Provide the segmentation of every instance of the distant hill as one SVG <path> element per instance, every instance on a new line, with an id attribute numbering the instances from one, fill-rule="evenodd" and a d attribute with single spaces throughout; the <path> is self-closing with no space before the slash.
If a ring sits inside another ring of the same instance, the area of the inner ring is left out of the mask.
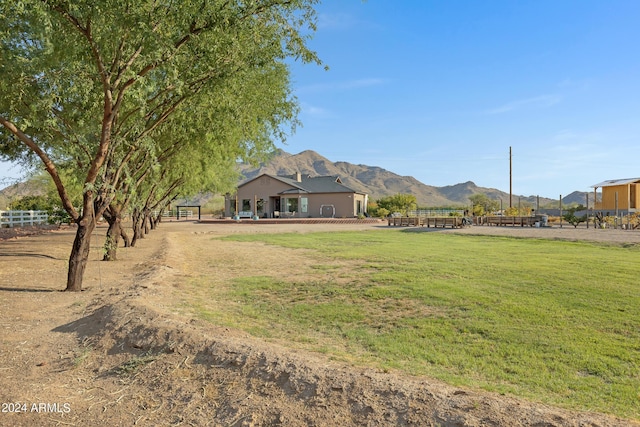
<path id="1" fill-rule="evenodd" d="M 263 163 L 257 168 L 247 164 L 241 164 L 240 170 L 245 179 L 251 179 L 264 173 L 278 175 L 289 175 L 299 172 L 313 176 L 322 175 L 338 175 L 344 184 L 355 190 L 368 193 L 372 200 L 399 193 L 408 193 L 416 196 L 419 206 L 430 207 L 464 206 L 469 204 L 469 196 L 481 193 L 495 200 L 503 200 L 506 208 L 508 206 L 509 194 L 494 188 L 479 187 L 472 181 L 441 187 L 437 187 L 425 184 L 410 176 L 402 176 L 376 166 L 356 165 L 346 162 L 333 162 L 310 149 L 297 154 L 291 154 L 279 149 L 268 162 Z M 563 199 L 563 203 L 567 204 L 575 202 L 585 204 L 585 193 L 575 192 Z M 535 196 L 525 196 L 513 195 L 513 201 L 514 205 L 519 201 L 535 206 L 537 201 Z M 558 201 L 541 197 L 539 201 L 541 207 L 552 204 Z"/>
<path id="2" fill-rule="evenodd" d="M 574 191 L 568 195 L 562 198 L 564 204 L 568 205 L 573 204 L 580 204 L 586 206 L 587 201 L 586 200 L 587 194 L 589 198 L 588 202 L 590 207 L 593 207 L 594 197 L 592 192 L 587 193 L 587 192 Z M 599 196 L 600 198 L 600 194 L 598 192 Z"/>
<path id="3" fill-rule="evenodd" d="M 420 207 L 460 207 L 469 205 L 469 196 L 476 194 L 485 194 L 491 199 L 503 201 L 504 207 L 508 207 L 509 194 L 494 188 L 479 187 L 472 181 L 441 187 L 437 187 L 425 184 L 410 176 L 402 176 L 379 167 L 345 162 L 333 162 L 310 149 L 297 154 L 291 154 L 281 150 L 276 150 L 268 161 L 261 164 L 257 167 L 247 164 L 239 164 L 240 171 L 245 180 L 251 179 L 264 173 L 276 175 L 291 175 L 297 172 L 314 176 L 325 175 L 338 175 L 345 185 L 355 190 L 369 194 L 371 200 L 400 193 L 414 194 Z M 0 190 L 0 209 L 5 208 L 1 205 L 27 194 L 40 193 L 41 189 L 27 183 L 20 183 Z M 585 204 L 586 193 L 577 191 L 563 197 L 563 205 L 576 204 Z M 203 194 L 191 198 L 187 201 L 182 199 L 174 203 L 178 204 L 207 204 L 213 195 Z M 520 202 L 536 206 L 536 196 L 513 195 L 513 204 Z M 555 208 L 558 204 L 557 200 L 540 197 L 539 202 L 541 208 L 548 207 Z M 589 194 L 589 204 L 593 203 L 593 195 Z"/>
<path id="4" fill-rule="evenodd" d="M 16 183 L 6 187 L 0 190 L 0 210 L 6 210 L 10 203 L 23 197 L 29 195 L 44 195 L 46 192 L 46 187 L 42 181 L 32 179 L 28 181 Z"/>

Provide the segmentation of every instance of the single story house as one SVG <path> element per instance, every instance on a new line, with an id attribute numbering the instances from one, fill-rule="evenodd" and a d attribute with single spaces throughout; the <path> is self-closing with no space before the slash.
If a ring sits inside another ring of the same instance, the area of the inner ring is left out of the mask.
<path id="1" fill-rule="evenodd" d="M 640 200 L 640 178 L 631 178 L 629 179 L 620 179 L 608 180 L 591 186 L 594 190 L 594 196 L 597 195 L 598 188 L 601 188 L 602 196 L 601 201 L 596 201 L 595 210 L 608 210 L 612 211 L 617 210 L 627 211 L 632 213 L 637 211 Z"/>
<path id="2" fill-rule="evenodd" d="M 236 195 L 228 195 L 225 199 L 225 216 L 273 218 L 316 218 L 320 217 L 329 218 L 351 218 L 366 213 L 368 195 L 354 190 L 344 185 L 338 176 L 313 176 L 298 173 L 286 176 L 262 174 L 239 185 Z"/>

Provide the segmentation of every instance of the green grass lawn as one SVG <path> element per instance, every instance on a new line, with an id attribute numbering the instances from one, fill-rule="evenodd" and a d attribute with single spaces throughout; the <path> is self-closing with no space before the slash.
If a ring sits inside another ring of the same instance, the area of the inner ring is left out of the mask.
<path id="1" fill-rule="evenodd" d="M 456 385 L 480 388 L 570 408 L 611 413 L 630 418 L 640 418 L 640 248 L 632 245 L 619 246 L 594 243 L 447 234 L 380 230 L 360 232 L 234 236 L 227 239 L 246 242 L 262 242 L 281 247 L 306 249 L 306 254 L 319 260 L 313 269 L 284 277 L 274 274 L 255 277 L 237 277 L 222 297 L 235 304 L 218 304 L 219 314 L 204 309 L 201 316 L 218 320 L 224 317 L 226 323 L 262 337 L 283 339 L 352 363 L 437 378 Z"/>

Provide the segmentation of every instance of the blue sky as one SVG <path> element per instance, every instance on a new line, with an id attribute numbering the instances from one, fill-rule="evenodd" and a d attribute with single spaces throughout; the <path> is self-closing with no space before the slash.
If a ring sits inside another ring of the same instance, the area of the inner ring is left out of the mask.
<path id="1" fill-rule="evenodd" d="M 310 45 L 330 68 L 328 72 L 314 65 L 292 64 L 294 89 L 300 103 L 303 126 L 280 147 L 291 154 L 311 149 L 331 160 L 382 167 L 401 175 L 409 175 L 428 185 L 443 186 L 472 181 L 481 186 L 509 191 L 509 146 L 513 153 L 513 194 L 536 195 L 554 198 L 577 190 L 590 192 L 590 185 L 609 179 L 640 177 L 640 24 L 640 1 L 634 0 L 445 0 L 325 0 L 318 6 L 319 28 Z M 20 170 L 0 163 L 0 179 L 20 176 Z"/>
<path id="2" fill-rule="evenodd" d="M 311 149 L 332 160 L 382 167 L 401 175 L 409 175 L 428 185 L 444 186 L 473 180 L 477 185 L 509 191 L 509 146 L 512 150 L 513 194 L 556 198 L 574 191 L 590 191 L 590 186 L 608 179 L 640 177 L 640 134 L 640 1 L 500 0 L 473 1 L 391 0 L 325 0 L 319 7 L 319 29 L 310 44 L 331 69 L 327 72 L 316 66 L 294 64 L 294 87 L 302 108 L 302 125 L 282 148 L 292 154 Z"/>

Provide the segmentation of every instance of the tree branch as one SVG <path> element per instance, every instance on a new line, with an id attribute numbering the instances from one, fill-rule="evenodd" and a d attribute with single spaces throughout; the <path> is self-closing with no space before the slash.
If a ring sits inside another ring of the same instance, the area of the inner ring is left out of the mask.
<path id="1" fill-rule="evenodd" d="M 85 183 L 94 183 L 105 160 L 110 142 L 112 125 L 114 120 L 116 111 L 113 107 L 113 103 L 111 87 L 108 74 L 98 47 L 91 33 L 91 21 L 89 18 L 85 27 L 82 23 L 60 4 L 54 4 L 49 0 L 43 0 L 55 11 L 59 13 L 77 29 L 84 37 L 87 41 L 90 47 L 100 75 L 101 82 L 103 87 L 104 103 L 104 108 L 100 141 L 98 148 L 94 156 L 85 179 Z"/>
<path id="2" fill-rule="evenodd" d="M 11 122 L 0 116 L 0 124 L 2 125 L 13 134 L 41 159 L 45 166 L 45 168 L 54 181 L 57 190 L 62 202 L 64 208 L 69 214 L 74 221 L 78 220 L 79 215 L 72 203 L 70 198 L 54 164 L 48 156 L 33 140 L 19 129 Z"/>

